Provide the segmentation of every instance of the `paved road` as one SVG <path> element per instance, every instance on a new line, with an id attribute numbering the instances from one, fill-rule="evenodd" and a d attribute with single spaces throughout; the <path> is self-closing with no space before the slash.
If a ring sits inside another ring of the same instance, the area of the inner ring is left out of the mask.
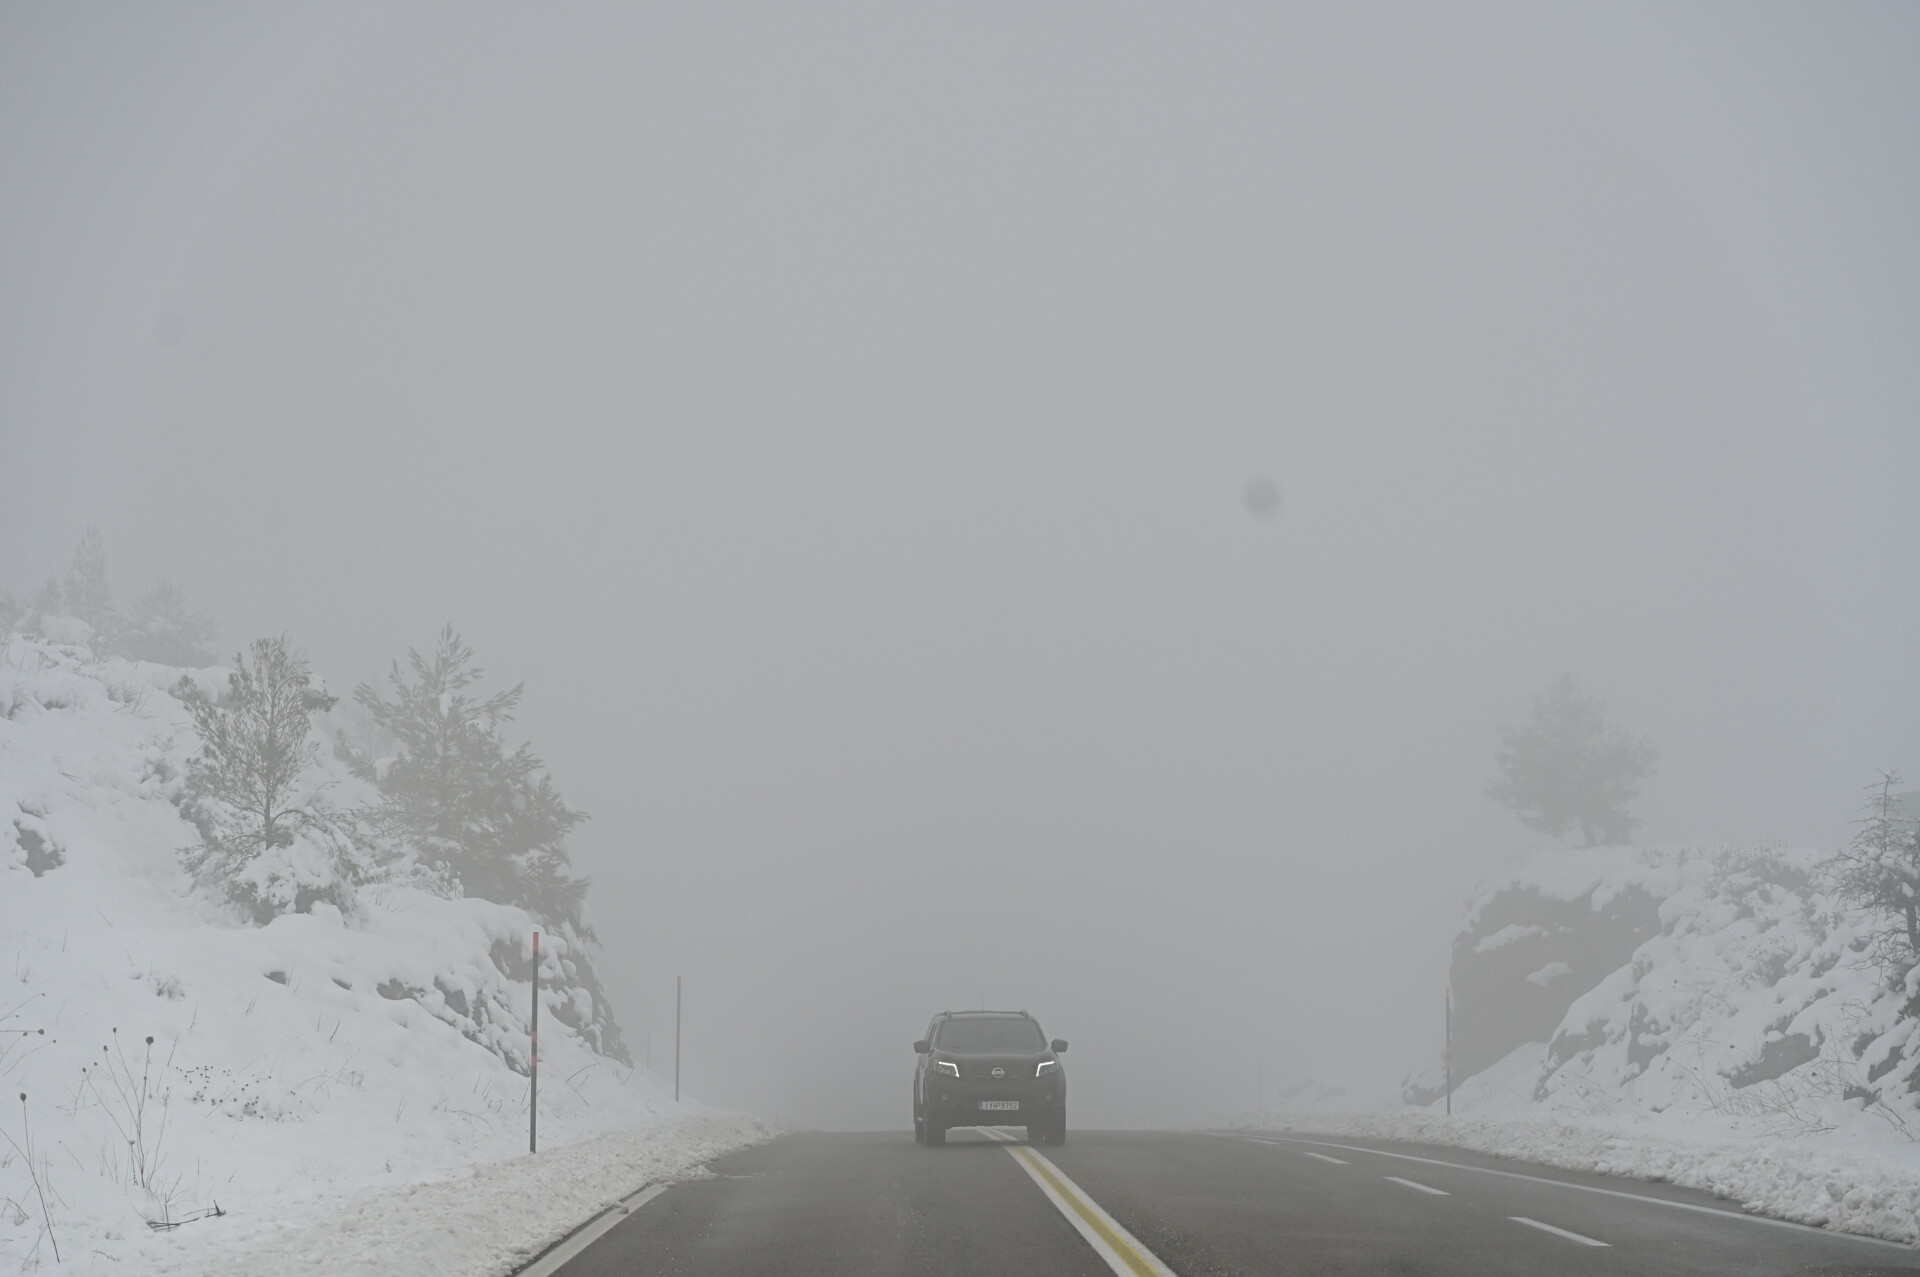
<path id="1" fill-rule="evenodd" d="M 1012 1133 L 957 1130 L 944 1149 L 921 1148 L 906 1133 L 794 1135 L 716 1160 L 711 1179 L 679 1184 L 655 1195 L 557 1269 L 557 1277 L 755 1277 L 898 1277 L 902 1274 L 1072 1277 L 1251 1274 L 1428 1274 L 1464 1277 L 1659 1274 L 1859 1276 L 1920 1272 L 1920 1251 L 1757 1219 L 1705 1194 L 1426 1147 L 1340 1139 L 1315 1141 L 1176 1133 L 1074 1132 L 1067 1146 L 1032 1149 Z"/>

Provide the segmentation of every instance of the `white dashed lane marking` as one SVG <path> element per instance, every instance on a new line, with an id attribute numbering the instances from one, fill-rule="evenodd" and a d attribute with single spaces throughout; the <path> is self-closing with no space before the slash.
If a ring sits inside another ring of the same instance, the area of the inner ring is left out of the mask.
<path id="1" fill-rule="evenodd" d="M 1445 1196 L 1451 1195 L 1447 1191 L 1414 1181 L 1394 1176 L 1384 1176 L 1385 1179 L 1419 1191 L 1434 1195 Z"/>
<path id="2" fill-rule="evenodd" d="M 1226 1136 L 1279 1147 L 1295 1147 L 1304 1144 L 1357 1154 L 1367 1154 L 1407 1162 L 1540 1185 L 1712 1217 L 1726 1221 L 1815 1233 L 1831 1238 L 1880 1247 L 1891 1247 L 1912 1253 L 1909 1244 L 1864 1235 L 1831 1230 L 1755 1214 L 1597 1186 L 1536 1175 L 1330 1141 L 1281 1136 L 1262 1138 Z"/>
<path id="3" fill-rule="evenodd" d="M 1523 1216 L 1509 1216 L 1512 1221 L 1562 1238 L 1584 1246 L 1608 1248 L 1611 1244 L 1559 1227 Z M 1447 1191 L 1397 1176 L 1383 1176 L 1386 1180 L 1433 1195 L 1451 1196 Z M 1305 1156 L 1336 1165 L 1349 1165 L 1347 1161 L 1304 1149 L 1294 1149 Z M 1279 1146 L 1277 1142 L 1261 1140 L 1256 1142 Z"/>
<path id="4" fill-rule="evenodd" d="M 1591 1247 L 1607 1247 L 1611 1244 L 1564 1229 L 1525 1217 L 1514 1216 L 1509 1218 L 1518 1223 Z"/>

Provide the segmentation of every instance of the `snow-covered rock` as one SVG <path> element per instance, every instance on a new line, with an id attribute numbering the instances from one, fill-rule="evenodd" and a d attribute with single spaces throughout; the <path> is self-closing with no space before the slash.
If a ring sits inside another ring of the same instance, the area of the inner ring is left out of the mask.
<path id="1" fill-rule="evenodd" d="M 1659 932 L 1659 902 L 1670 889 L 1671 869 L 1612 848 L 1564 852 L 1554 860 L 1539 860 L 1477 894 L 1453 946 L 1451 975 L 1454 1003 L 1454 1075 L 1456 1082 L 1486 1069 L 1523 1044 L 1548 1040 L 1575 999 L 1630 959 L 1638 946 Z M 1408 1082 L 1408 1100 L 1421 1104 L 1439 1096 L 1444 1084 L 1437 1069 Z"/>
<path id="2" fill-rule="evenodd" d="M 1920 1137 L 1920 1082 L 1910 990 L 1892 989 L 1867 955 L 1867 926 L 1819 889 L 1819 852 L 1773 848 L 1661 851 L 1620 848 L 1541 857 L 1477 895 L 1453 950 L 1455 1087 L 1493 1070 L 1507 1089 L 1526 1081 L 1527 1102 L 1582 1113 L 1603 1105 L 1651 1113 L 1703 1110 L 1727 1119 L 1735 1128 L 1797 1136 L 1867 1126 Z M 1438 1098 L 1431 1070 L 1406 1088 L 1409 1102 L 1428 1106 Z"/>
<path id="3" fill-rule="evenodd" d="M 1439 1060 L 1404 1086 L 1404 1108 L 1363 1111 L 1300 1101 L 1244 1120 L 1246 1125 L 1447 1143 L 1572 1168 L 1658 1179 L 1705 1188 L 1776 1216 L 1905 1241 L 1920 1241 L 1920 974 L 1894 989 L 1868 955 L 1869 924 L 1822 891 L 1818 851 L 1765 848 L 1695 850 L 1601 849 L 1543 854 L 1477 893 L 1453 948 L 1454 1023 L 1452 1116 L 1446 1116 Z"/>

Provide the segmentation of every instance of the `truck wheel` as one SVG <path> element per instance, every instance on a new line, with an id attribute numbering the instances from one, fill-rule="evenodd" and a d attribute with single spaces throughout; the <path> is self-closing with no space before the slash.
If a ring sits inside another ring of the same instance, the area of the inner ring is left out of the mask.
<path id="1" fill-rule="evenodd" d="M 929 1115 L 923 1119 L 924 1136 L 924 1143 L 929 1147 L 942 1147 L 946 1141 L 946 1127 Z"/>

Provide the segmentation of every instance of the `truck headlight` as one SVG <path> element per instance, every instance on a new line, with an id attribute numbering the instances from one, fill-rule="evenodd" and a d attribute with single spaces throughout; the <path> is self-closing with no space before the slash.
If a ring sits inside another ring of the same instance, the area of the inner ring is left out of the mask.
<path id="1" fill-rule="evenodd" d="M 1058 1068 L 1058 1060 L 1041 1060 L 1036 1067 L 1035 1078 L 1044 1077 L 1056 1072 Z"/>
<path id="2" fill-rule="evenodd" d="M 936 1060 L 935 1065 L 938 1072 L 956 1079 L 960 1077 L 959 1065 L 955 1061 L 941 1060 Z"/>

